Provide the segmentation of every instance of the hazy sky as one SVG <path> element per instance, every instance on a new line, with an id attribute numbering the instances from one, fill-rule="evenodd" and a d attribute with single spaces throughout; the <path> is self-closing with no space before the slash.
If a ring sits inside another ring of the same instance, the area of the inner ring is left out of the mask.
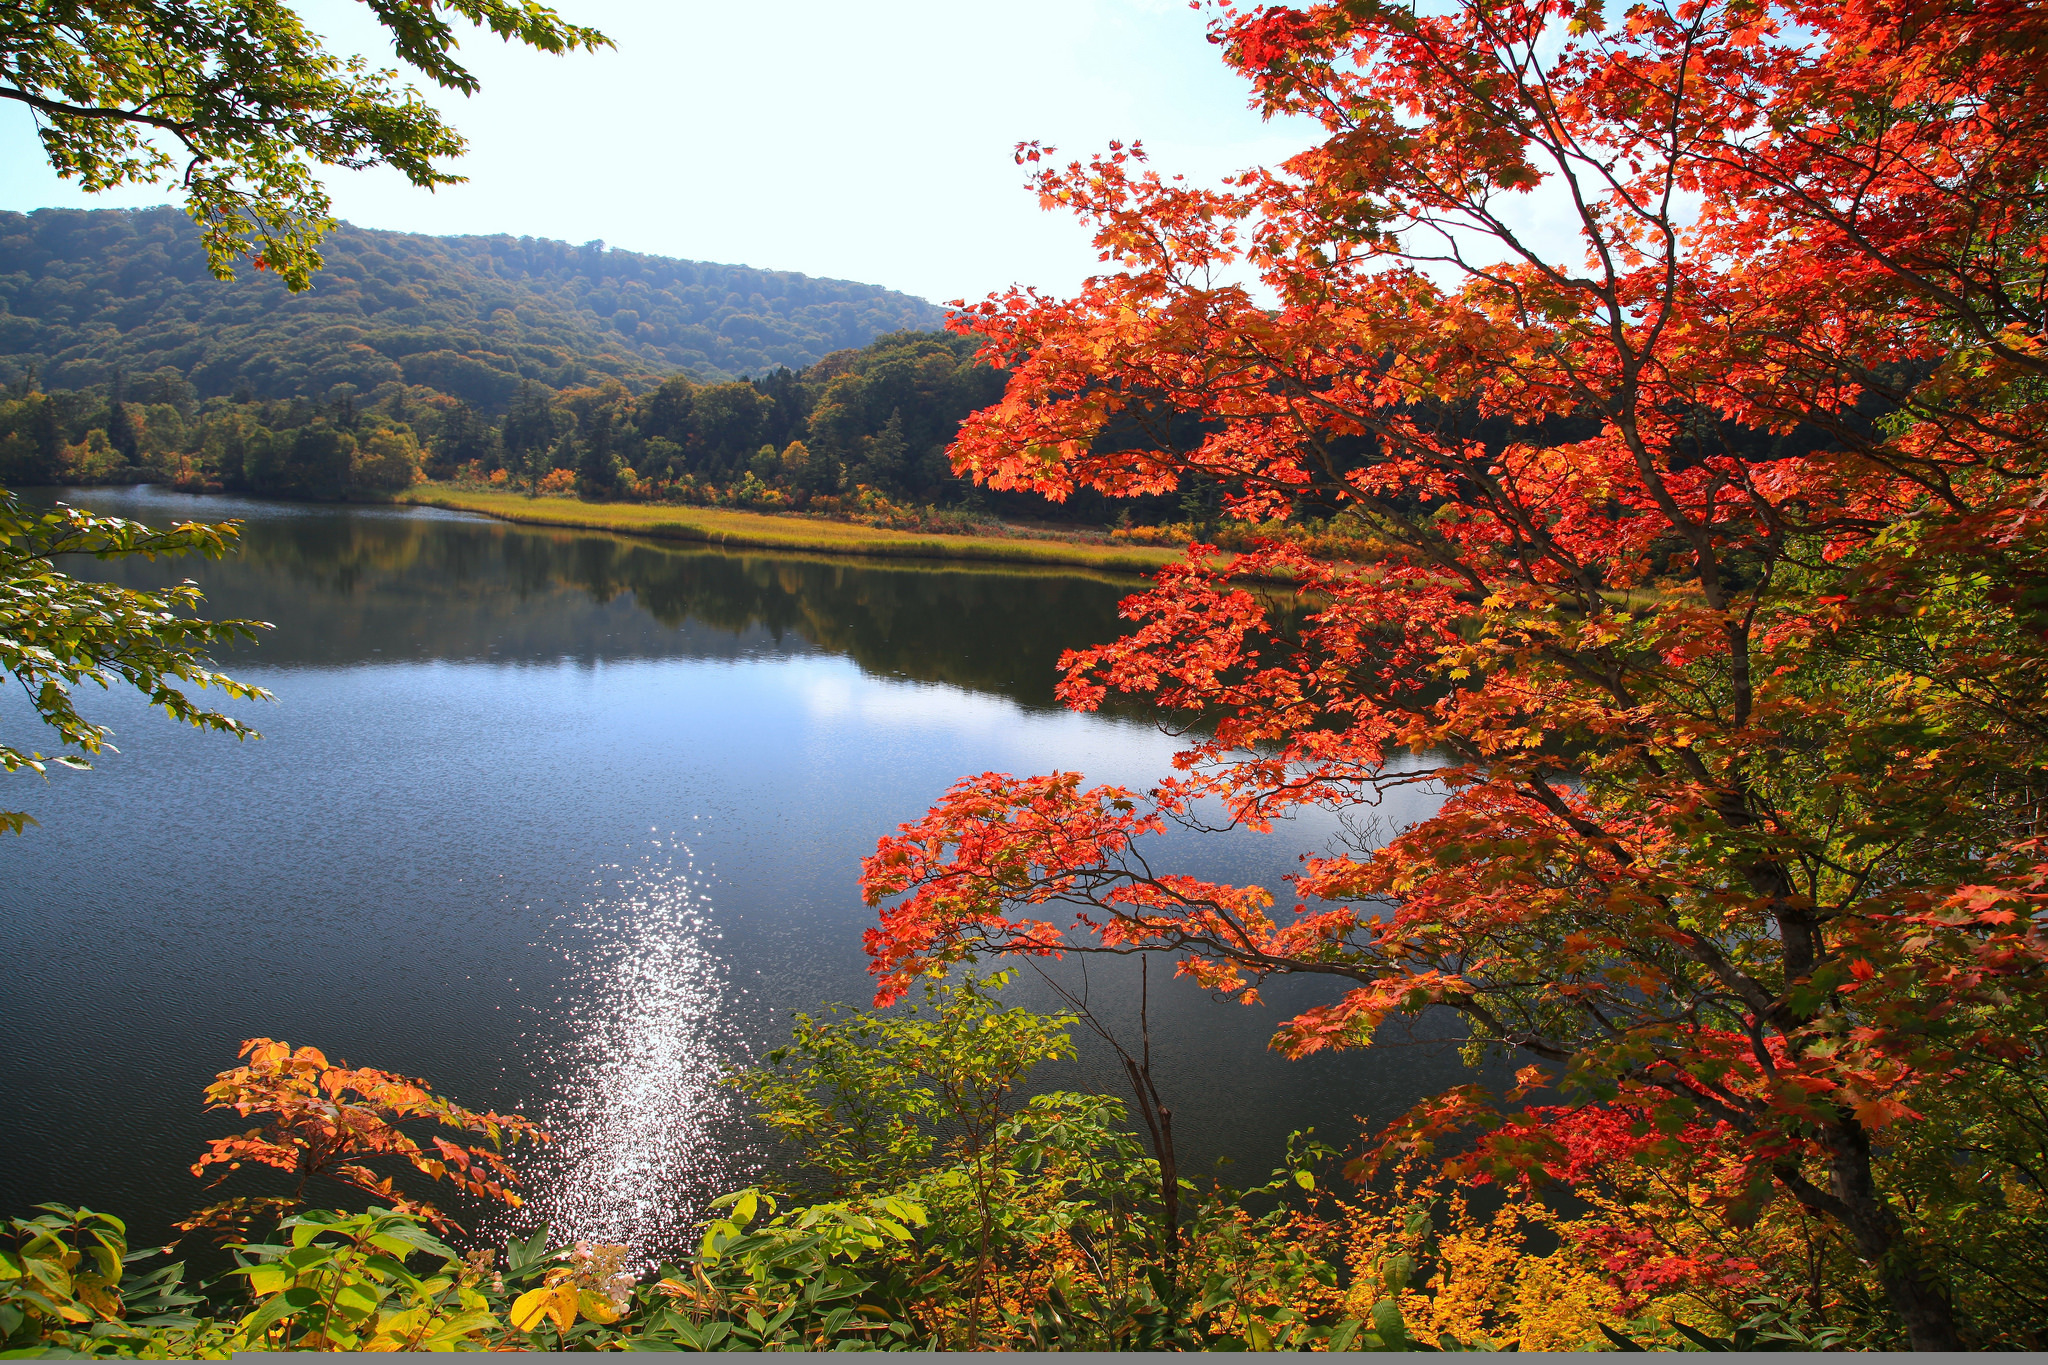
<path id="1" fill-rule="evenodd" d="M 1160 169 L 1204 179 L 1281 157 L 1310 141 L 1304 131 L 1261 122 L 1205 37 L 1205 17 L 1179 0 L 1039 0 L 1025 7 L 970 0 L 792 0 L 764 7 L 688 0 L 555 0 L 564 17 L 597 25 L 617 42 L 617 51 L 550 58 L 476 34 L 461 51 L 484 85 L 473 100 L 424 86 L 472 145 L 458 168 L 470 182 L 428 195 L 389 172 L 335 173 L 329 182 L 338 215 L 359 225 L 434 233 L 524 234 L 877 283 L 942 302 L 1022 283 L 1063 292 L 1095 267 L 1085 234 L 1071 219 L 1041 212 L 1011 157 L 1014 143 L 1035 138 L 1077 155 L 1116 139 L 1142 139 Z M 25 110 L 9 101 L 0 110 L 0 207 L 123 206 L 165 202 L 163 190 L 86 196 L 48 171 Z M 302 9 L 334 46 L 395 64 L 364 9 L 348 0 L 307 0 Z"/>

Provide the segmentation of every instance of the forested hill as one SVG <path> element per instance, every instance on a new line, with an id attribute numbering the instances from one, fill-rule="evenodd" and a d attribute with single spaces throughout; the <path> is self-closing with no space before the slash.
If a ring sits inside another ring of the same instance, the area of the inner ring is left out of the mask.
<path id="1" fill-rule="evenodd" d="M 118 369 L 134 376 L 174 368 L 203 396 L 320 397 L 345 382 L 366 393 L 392 381 L 429 387 L 493 412 L 504 408 L 525 378 L 559 389 L 618 377 L 630 385 L 680 371 L 709 381 L 807 367 L 832 351 L 861 347 L 885 332 L 938 326 L 944 311 L 918 298 L 870 285 L 526 238 L 438 237 L 341 226 L 321 244 L 327 264 L 309 291 L 294 297 L 276 277 L 244 267 L 232 285 L 212 279 L 193 223 L 175 209 L 0 212 L 0 382 L 19 382 L 32 364 L 47 387 L 103 384 Z"/>

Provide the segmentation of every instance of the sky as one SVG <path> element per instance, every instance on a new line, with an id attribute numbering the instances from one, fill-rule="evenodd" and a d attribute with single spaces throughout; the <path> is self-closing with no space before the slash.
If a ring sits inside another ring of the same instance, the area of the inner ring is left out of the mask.
<path id="1" fill-rule="evenodd" d="M 1016 283 L 1066 293 L 1097 266 L 1084 229 L 1069 217 L 1042 212 L 1011 155 L 1016 142 L 1037 139 L 1073 156 L 1103 149 L 1111 139 L 1141 140 L 1159 169 L 1202 181 L 1282 158 L 1312 141 L 1308 129 L 1265 123 L 1247 107 L 1248 85 L 1226 69 L 1205 36 L 1205 17 L 1181 0 L 1037 0 L 1025 6 L 975 0 L 788 0 L 771 7 L 687 0 L 552 0 L 564 18 L 600 27 L 617 50 L 550 57 L 473 34 L 459 53 L 483 83 L 472 99 L 421 84 L 471 146 L 456 168 L 469 182 L 426 193 L 389 171 L 333 172 L 327 180 L 337 216 L 361 226 L 430 233 L 529 235 L 879 284 L 939 302 L 978 298 Z M 141 206 L 170 200 L 162 187 L 85 195 L 47 169 L 27 111 L 9 101 L 0 108 L 0 208 Z M 302 0 L 301 11 L 334 48 L 396 65 L 376 26 L 355 0 Z"/>

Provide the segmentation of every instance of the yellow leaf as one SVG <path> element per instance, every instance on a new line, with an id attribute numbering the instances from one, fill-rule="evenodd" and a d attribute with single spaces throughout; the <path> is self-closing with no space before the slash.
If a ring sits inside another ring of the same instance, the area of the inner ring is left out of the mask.
<path id="1" fill-rule="evenodd" d="M 545 1317 L 554 1320 L 558 1331 L 566 1331 L 575 1320 L 577 1295 L 573 1285 L 532 1290 L 520 1296 L 513 1305 L 510 1316 L 514 1329 L 531 1332 Z"/>
<path id="2" fill-rule="evenodd" d="M 81 1285 L 77 1298 L 110 1322 L 120 1317 L 122 1309 L 119 1294 L 106 1287 L 99 1285 Z"/>
<path id="3" fill-rule="evenodd" d="M 252 1293 L 260 1297 L 276 1293 L 289 1286 L 291 1274 L 280 1267 L 264 1266 L 251 1269 L 247 1276 Z"/>

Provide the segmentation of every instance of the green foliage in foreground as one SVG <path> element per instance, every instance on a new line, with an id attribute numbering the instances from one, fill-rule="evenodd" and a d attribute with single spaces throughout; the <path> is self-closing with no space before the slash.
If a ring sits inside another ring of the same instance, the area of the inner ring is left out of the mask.
<path id="1" fill-rule="evenodd" d="M 1168 1215 L 1159 1164 L 1140 1148 L 1115 1097 L 1061 1092 L 1024 1097 L 1020 1087 L 1037 1063 L 1070 1055 L 1069 1018 L 1001 1006 L 1007 974 L 929 987 L 917 1008 L 887 1015 L 836 1009 L 798 1018 L 789 1044 L 733 1080 L 789 1149 L 773 1188 L 736 1191 L 714 1202 L 693 1253 L 655 1266 L 621 1246 L 555 1245 L 547 1227 L 463 1254 L 407 1212 L 290 1209 L 268 1233 L 228 1243 L 236 1265 L 217 1281 L 194 1290 L 167 1248 L 131 1249 L 118 1218 L 56 1205 L 8 1225 L 12 1246 L 0 1246 L 0 1355 L 210 1359 L 253 1350 L 1424 1350 L 1827 1350 L 1890 1344 L 1881 1305 L 1816 1307 L 1797 1289 L 1798 1265 L 1715 1299 L 1681 1293 L 1629 1308 L 1618 1303 L 1595 1256 L 1572 1252 L 1574 1229 L 1535 1209 L 1479 1215 L 1432 1180 L 1339 1196 L 1327 1183 L 1335 1152 L 1299 1136 L 1267 1183 L 1246 1192 L 1179 1182 L 1181 1219 Z M 1554 1231 L 1547 1247 L 1515 1231 L 1537 1222 Z"/>
<path id="2" fill-rule="evenodd" d="M 648 1271 L 619 1247 L 550 1248 L 547 1231 L 464 1256 L 403 1213 L 300 1210 L 263 1238 L 231 1245 L 237 1265 L 202 1296 L 186 1288 L 182 1264 L 157 1264 L 170 1248 L 131 1251 L 118 1218 L 54 1205 L 11 1225 L 15 1247 L 0 1254 L 0 1334 L 7 1354 L 216 1359 L 238 1350 L 731 1349 L 917 1349 L 971 1347 L 1257 1349 L 1311 1343 L 1390 1350 L 1411 1344 L 1390 1301 L 1366 1320 L 1305 1306 L 1303 1293 L 1334 1278 L 1328 1263 L 1287 1251 L 1276 1230 L 1291 1216 L 1280 1195 L 1312 1184 L 1308 1148 L 1251 1197 L 1215 1191 L 1170 1245 L 1154 1216 L 1159 1168 L 1139 1151 L 1115 1098 L 1059 1092 L 1018 1101 L 1015 1086 L 1036 1062 L 1069 1053 L 1065 1023 L 996 1004 L 1000 978 L 932 989 L 921 1013 L 886 1018 L 845 1012 L 807 1020 L 769 1068 L 737 1078 L 794 1146 L 797 1163 L 844 1188 L 844 1196 L 807 1204 L 748 1189 L 718 1200 L 695 1255 Z"/>
<path id="3" fill-rule="evenodd" d="M 48 512 L 25 511 L 13 494 L 0 489 L 0 677 L 17 683 L 30 699 L 38 718 L 55 732 L 62 749 L 52 754 L 0 740 L 0 769 L 44 773 L 51 765 L 83 769 L 107 745 L 108 729 L 83 718 L 76 708 L 71 690 L 81 683 L 132 685 L 172 719 L 246 739 L 256 734 L 246 724 L 195 701 L 176 684 L 218 689 L 233 699 L 268 699 L 269 693 L 213 671 L 200 651 L 254 636 L 262 622 L 201 620 L 179 613 L 196 608 L 201 594 L 189 583 L 152 593 L 78 580 L 57 570 L 55 559 L 61 554 L 89 554 L 101 559 L 189 553 L 220 557 L 234 545 L 235 527 L 186 523 L 158 532 L 138 523 L 62 506 Z M 18 833 L 33 820 L 23 812 L 0 810 L 0 829 Z"/>

